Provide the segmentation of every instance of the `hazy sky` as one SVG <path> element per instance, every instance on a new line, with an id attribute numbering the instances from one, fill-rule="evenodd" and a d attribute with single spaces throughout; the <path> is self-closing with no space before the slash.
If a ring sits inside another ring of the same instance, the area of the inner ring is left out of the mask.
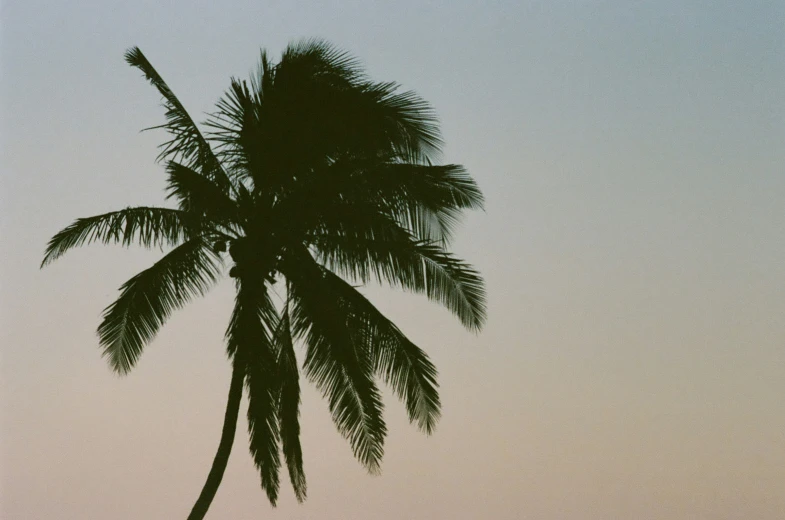
<path id="1" fill-rule="evenodd" d="M 331 423 L 326 404 L 311 387 L 304 393 L 303 438 L 310 499 L 300 507 L 286 485 L 278 509 L 269 508 L 248 452 L 244 408 L 230 465 L 208 518 L 364 520 L 433 519 L 716 520 L 785 519 L 785 2 L 661 0 L 498 2 L 244 1 L 220 2 L 4 0 L 0 9 L 2 101 L 1 272 L 2 403 L 0 516 L 5 520 L 184 519 L 203 484 L 218 442 L 230 372 L 222 340 L 234 289 L 228 281 L 172 318 L 126 379 L 113 375 L 100 356 L 95 329 L 121 283 L 157 259 L 159 253 L 98 246 L 75 251 L 42 272 L 38 268 L 47 239 L 74 219 L 132 205 L 162 204 L 165 175 L 154 159 L 163 134 L 138 130 L 164 121 L 158 94 L 122 58 L 126 47 L 139 45 L 194 116 L 210 110 L 232 76 L 247 76 L 264 46 L 276 56 L 290 39 L 321 36 L 361 57 L 374 79 L 397 81 L 431 101 L 443 121 L 446 161 L 465 164 L 487 194 L 487 212 L 468 215 L 454 248 L 487 276 L 490 318 L 481 335 L 467 334 L 447 312 L 415 296 L 373 289 L 373 300 L 428 352 L 440 368 L 444 416 L 435 435 L 427 439 L 408 424 L 402 404 L 387 399 L 389 433 L 382 476 L 367 476 Z"/>

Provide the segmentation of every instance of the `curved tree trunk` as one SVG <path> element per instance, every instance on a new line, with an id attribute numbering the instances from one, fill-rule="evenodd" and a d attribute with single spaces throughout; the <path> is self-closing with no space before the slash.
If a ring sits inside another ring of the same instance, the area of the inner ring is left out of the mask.
<path id="1" fill-rule="evenodd" d="M 236 429 L 239 408 L 241 400 L 244 378 L 244 371 L 240 362 L 235 356 L 223 427 L 218 449 L 206 481 L 200 494 L 187 520 L 200 520 L 204 518 L 214 498 L 223 477 L 231 451 Z"/>

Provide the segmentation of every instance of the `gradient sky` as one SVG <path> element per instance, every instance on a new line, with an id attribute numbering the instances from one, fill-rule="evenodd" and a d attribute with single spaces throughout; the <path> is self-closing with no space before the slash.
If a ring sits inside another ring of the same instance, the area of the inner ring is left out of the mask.
<path id="1" fill-rule="evenodd" d="M 783 1 L 563 1 L 341 2 L 261 1 L 210 2 L 5 0 L 0 7 L 2 107 L 1 252 L 2 440 L 0 515 L 4 520 L 183 519 L 200 491 L 217 445 L 230 373 L 222 340 L 234 290 L 228 281 L 172 318 L 126 379 L 113 375 L 100 356 L 95 329 L 120 284 L 161 254 L 99 245 L 73 252 L 42 272 L 37 269 L 48 238 L 74 219 L 128 206 L 163 204 L 164 172 L 153 160 L 164 134 L 138 131 L 164 120 L 157 93 L 122 58 L 126 47 L 139 45 L 194 116 L 210 110 L 232 76 L 247 76 L 264 46 L 275 55 L 292 39 L 321 36 L 359 56 L 375 80 L 396 80 L 433 103 L 443 123 L 446 161 L 465 164 L 487 194 L 487 212 L 468 215 L 454 248 L 476 265 L 487 277 L 490 319 L 481 335 L 466 333 L 448 313 L 420 297 L 373 289 L 373 300 L 431 355 L 440 370 L 445 417 L 429 439 L 407 424 L 403 405 L 387 399 L 388 438 L 382 476 L 367 476 L 331 424 L 326 404 L 310 386 L 303 396 L 303 440 L 310 499 L 300 507 L 286 486 L 278 509 L 267 504 L 247 449 L 244 409 L 227 475 L 207 518 L 365 520 L 431 519 L 720 520 L 785 518 L 785 8 Z"/>

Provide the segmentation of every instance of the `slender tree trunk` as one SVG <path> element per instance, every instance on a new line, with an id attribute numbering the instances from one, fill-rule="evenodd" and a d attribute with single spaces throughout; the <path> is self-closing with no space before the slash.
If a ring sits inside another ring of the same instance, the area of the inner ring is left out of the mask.
<path id="1" fill-rule="evenodd" d="M 200 520 L 204 518 L 214 498 L 223 477 L 231 451 L 236 429 L 239 408 L 241 400 L 244 378 L 244 371 L 237 355 L 235 356 L 223 427 L 218 449 L 206 481 L 200 494 L 187 520 Z"/>

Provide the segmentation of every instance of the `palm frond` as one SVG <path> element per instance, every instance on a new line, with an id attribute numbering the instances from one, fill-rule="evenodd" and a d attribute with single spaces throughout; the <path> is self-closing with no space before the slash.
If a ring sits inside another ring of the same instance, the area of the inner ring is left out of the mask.
<path id="1" fill-rule="evenodd" d="M 387 199 L 392 215 L 420 240 L 438 242 L 445 245 L 450 242 L 464 209 L 483 209 L 484 201 L 483 194 L 472 177 L 460 165 L 426 166 L 411 164 L 390 164 L 374 172 L 369 184 L 379 195 Z"/>
<path id="2" fill-rule="evenodd" d="M 382 414 L 383 406 L 379 390 L 373 379 L 373 363 L 363 344 L 353 338 L 345 316 L 341 314 L 334 296 L 330 293 L 320 269 L 307 252 L 303 251 L 295 259 L 290 257 L 283 269 L 291 288 L 292 328 L 294 335 L 303 339 L 307 346 L 304 368 L 306 374 L 316 385 L 327 399 L 334 422 L 339 431 L 349 442 L 357 459 L 372 473 L 378 473 L 383 455 L 383 446 L 386 429 Z"/>
<path id="3" fill-rule="evenodd" d="M 275 75 L 275 66 L 270 59 L 265 49 L 260 49 L 260 59 L 255 74 L 251 78 L 251 87 L 255 95 L 256 101 L 259 105 L 264 102 L 266 94 L 272 87 Z"/>
<path id="4" fill-rule="evenodd" d="M 265 159 L 274 147 L 269 138 L 261 131 L 260 122 L 263 117 L 261 113 L 264 109 L 264 105 L 256 93 L 249 88 L 248 83 L 233 78 L 230 87 L 218 102 L 216 112 L 211 114 L 206 124 L 211 130 L 208 135 L 211 141 L 217 144 L 217 154 L 229 167 L 237 181 L 251 180 L 255 186 L 261 185 L 261 175 L 270 171 L 266 166 Z"/>
<path id="5" fill-rule="evenodd" d="M 187 238 L 209 229 L 209 223 L 179 210 L 149 207 L 134 207 L 95 216 L 77 219 L 74 223 L 55 234 L 48 244 L 41 267 L 53 262 L 72 248 L 93 242 L 110 243 L 122 243 L 125 247 L 136 241 L 146 248 L 177 245 Z"/>
<path id="6" fill-rule="evenodd" d="M 410 233 L 384 214 L 355 207 L 341 222 L 341 226 L 335 226 L 312 237 L 312 244 L 317 254 L 317 260 L 328 268 L 348 277 L 365 283 L 372 280 L 388 283 L 414 292 L 425 293 L 430 300 L 439 302 L 456 315 L 465 327 L 474 330 L 482 329 L 486 316 L 486 296 L 482 278 L 473 267 L 435 244 L 418 240 Z"/>
<path id="7" fill-rule="evenodd" d="M 281 87 L 293 86 L 298 89 L 302 81 L 307 82 L 314 78 L 343 84 L 359 81 L 364 75 L 357 58 L 324 40 L 316 38 L 302 40 L 289 44 L 282 54 L 281 60 L 276 67 L 276 79 L 281 80 Z"/>
<path id="8" fill-rule="evenodd" d="M 372 211 L 390 216 L 418 239 L 448 245 L 464 209 L 483 209 L 483 195 L 476 183 L 461 165 L 428 166 L 397 162 L 394 156 L 375 157 L 342 157 L 301 182 L 284 202 L 290 220 L 299 222 L 306 227 L 340 225 L 343 219 L 352 219 L 352 212 Z"/>
<path id="9" fill-rule="evenodd" d="M 240 357 L 246 367 L 246 386 L 249 402 L 247 414 L 249 435 L 249 448 L 261 478 L 261 485 L 272 505 L 276 504 L 279 488 L 279 470 L 280 466 L 279 443 L 280 438 L 276 399 L 280 385 L 271 333 L 267 325 L 278 321 L 274 306 L 261 280 L 251 279 L 240 279 L 234 311 L 227 332 L 227 343 L 230 357 Z"/>
<path id="10" fill-rule="evenodd" d="M 278 358 L 277 366 L 281 385 L 278 403 L 282 449 L 289 473 L 291 483 L 298 501 L 303 502 L 306 497 L 307 486 L 303 466 L 303 458 L 300 440 L 299 408 L 300 400 L 299 370 L 293 346 L 288 303 L 285 307 L 275 335 L 275 341 Z"/>
<path id="11" fill-rule="evenodd" d="M 441 414 L 437 378 L 437 370 L 428 358 L 427 354 L 413 343 L 363 295 L 352 286 L 335 274 L 324 269 L 325 280 L 331 290 L 340 300 L 340 304 L 356 337 L 362 339 L 375 362 L 375 370 L 391 387 L 398 397 L 405 402 L 410 421 L 417 424 L 419 428 L 428 434 L 432 433 Z"/>
<path id="12" fill-rule="evenodd" d="M 345 200 L 375 201 L 382 210 L 392 215 L 407 229 L 420 239 L 448 243 L 464 209 L 483 209 L 484 198 L 481 191 L 472 177 L 459 165 L 423 165 L 407 163 L 382 163 L 352 176 L 351 183 L 342 193 Z"/>
<path id="13" fill-rule="evenodd" d="M 182 306 L 195 296 L 204 294 L 215 282 L 220 273 L 221 263 L 220 257 L 216 255 L 202 237 L 192 239 L 173 250 L 152 266 L 133 277 L 121 287 L 121 293 L 117 300 L 105 309 L 102 322 L 98 329 L 100 344 L 113 369 L 120 374 L 125 374 L 134 366 L 145 345 L 150 342 L 171 313 Z"/>
<path id="14" fill-rule="evenodd" d="M 486 296 L 483 279 L 477 270 L 467 263 L 450 253 L 435 245 L 419 243 L 416 248 L 417 252 L 423 260 L 426 274 L 426 294 L 429 299 L 440 302 L 457 316 L 465 327 L 477 331 L 483 327 L 486 319 Z"/>
<path id="15" fill-rule="evenodd" d="M 184 163 L 191 168 L 199 168 L 204 175 L 216 183 L 223 191 L 228 193 L 231 188 L 231 183 L 229 178 L 204 137 L 182 104 L 159 74 L 138 47 L 133 47 L 125 53 L 126 62 L 142 71 L 146 78 L 159 92 L 163 97 L 167 123 L 150 128 L 162 128 L 169 132 L 173 137 L 162 145 L 158 160 L 162 162 L 169 159 Z"/>
<path id="16" fill-rule="evenodd" d="M 364 131 L 370 130 L 379 133 L 395 151 L 411 160 L 424 162 L 440 154 L 443 143 L 440 132 L 438 120 L 432 107 L 414 92 L 410 91 L 398 92 L 400 86 L 395 82 L 374 83 L 368 82 L 361 86 L 362 98 L 352 100 L 353 104 L 358 107 L 355 113 L 362 114 L 364 121 Z"/>
<path id="17" fill-rule="evenodd" d="M 247 381 L 247 389 L 249 401 L 247 416 L 249 433 L 249 448 L 255 464 L 260 474 L 262 487 L 266 493 L 271 505 L 276 506 L 280 485 L 280 479 L 279 475 L 280 465 L 279 446 L 280 434 L 274 394 L 276 389 L 271 385 L 271 377 L 274 377 L 274 371 L 269 367 L 262 367 L 261 361 L 251 364 L 248 368 Z"/>
<path id="18" fill-rule="evenodd" d="M 205 216 L 219 222 L 227 224 L 237 220 L 237 204 L 213 181 L 187 166 L 170 160 L 167 164 L 168 179 L 167 184 L 167 199 L 172 198 L 176 199 L 181 210 Z"/>

